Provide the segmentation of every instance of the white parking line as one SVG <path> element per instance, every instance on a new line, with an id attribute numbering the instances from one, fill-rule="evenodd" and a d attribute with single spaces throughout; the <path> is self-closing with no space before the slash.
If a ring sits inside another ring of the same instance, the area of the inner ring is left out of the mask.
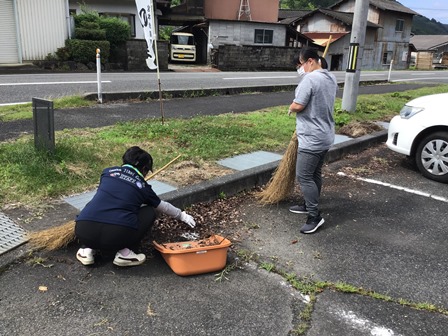
<path id="1" fill-rule="evenodd" d="M 95 84 L 98 82 L 96 81 L 75 81 L 71 82 L 41 82 L 21 83 L 0 83 L 0 86 L 13 86 L 32 85 L 50 85 L 69 84 Z M 101 83 L 111 83 L 111 81 L 101 81 Z"/>
<path id="2" fill-rule="evenodd" d="M 348 175 L 342 172 L 338 172 L 337 175 L 347 177 L 366 182 L 379 185 L 385 186 L 390 188 L 404 191 L 409 193 L 426 197 L 436 200 L 448 203 L 448 198 L 443 197 L 431 194 L 418 190 L 408 188 L 388 183 L 387 183 L 372 179 L 357 177 L 352 175 Z"/>
<path id="3" fill-rule="evenodd" d="M 6 106 L 19 105 L 31 103 L 32 102 L 20 102 L 16 103 L 6 103 L 0 104 L 0 106 Z"/>
<path id="4" fill-rule="evenodd" d="M 436 78 L 434 77 L 426 78 L 422 77 L 424 78 L 411 78 L 403 79 L 391 80 L 391 82 L 399 82 L 412 81 L 429 80 L 436 80 L 440 79 L 440 77 Z"/>

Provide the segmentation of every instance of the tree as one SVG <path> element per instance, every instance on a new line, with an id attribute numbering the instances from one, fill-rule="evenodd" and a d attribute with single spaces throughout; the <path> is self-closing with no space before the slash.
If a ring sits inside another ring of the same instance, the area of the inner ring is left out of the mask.
<path id="1" fill-rule="evenodd" d="M 337 0 L 280 0 L 280 8 L 285 9 L 305 9 L 325 8 L 330 6 L 337 2 Z"/>

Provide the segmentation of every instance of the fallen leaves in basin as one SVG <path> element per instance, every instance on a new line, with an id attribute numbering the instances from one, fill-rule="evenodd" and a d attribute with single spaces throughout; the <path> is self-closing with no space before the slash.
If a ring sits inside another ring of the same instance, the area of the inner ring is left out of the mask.
<path id="1" fill-rule="evenodd" d="M 230 232 L 232 227 L 238 226 L 242 221 L 237 206 L 240 202 L 240 198 L 244 195 L 239 195 L 216 200 L 209 202 L 197 203 L 186 209 L 187 213 L 193 216 L 196 222 L 196 227 L 192 228 L 180 221 L 165 215 L 161 215 L 155 222 L 151 233 L 152 239 L 161 244 L 192 241 L 187 238 L 193 236 L 198 237 L 195 244 L 202 244 L 205 246 L 217 245 L 220 241 L 208 240 L 208 238 L 216 234 L 226 237 Z M 181 244 L 180 248 L 186 249 Z M 198 245 L 193 247 L 199 247 Z"/>

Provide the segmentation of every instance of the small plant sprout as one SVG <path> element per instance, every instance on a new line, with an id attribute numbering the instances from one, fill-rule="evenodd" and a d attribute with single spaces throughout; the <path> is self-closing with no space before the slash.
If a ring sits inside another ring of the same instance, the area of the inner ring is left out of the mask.
<path id="1" fill-rule="evenodd" d="M 260 268 L 261 268 L 269 272 L 273 271 L 275 269 L 275 265 L 271 263 L 262 263 L 260 264 Z"/>

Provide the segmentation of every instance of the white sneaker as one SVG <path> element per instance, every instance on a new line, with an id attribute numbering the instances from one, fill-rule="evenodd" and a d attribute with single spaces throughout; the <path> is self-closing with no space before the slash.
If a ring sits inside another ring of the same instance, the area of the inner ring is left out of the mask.
<path id="1" fill-rule="evenodd" d="M 90 248 L 80 248 L 77 253 L 76 256 L 77 259 L 84 265 L 90 265 L 94 264 L 94 251 Z"/>
<path id="2" fill-rule="evenodd" d="M 116 253 L 113 263 L 114 264 L 118 266 L 135 266 L 140 265 L 146 260 L 146 256 L 143 254 L 137 254 L 135 253 L 131 250 L 129 250 L 129 255 L 125 256 L 120 253 L 120 251 Z"/>

